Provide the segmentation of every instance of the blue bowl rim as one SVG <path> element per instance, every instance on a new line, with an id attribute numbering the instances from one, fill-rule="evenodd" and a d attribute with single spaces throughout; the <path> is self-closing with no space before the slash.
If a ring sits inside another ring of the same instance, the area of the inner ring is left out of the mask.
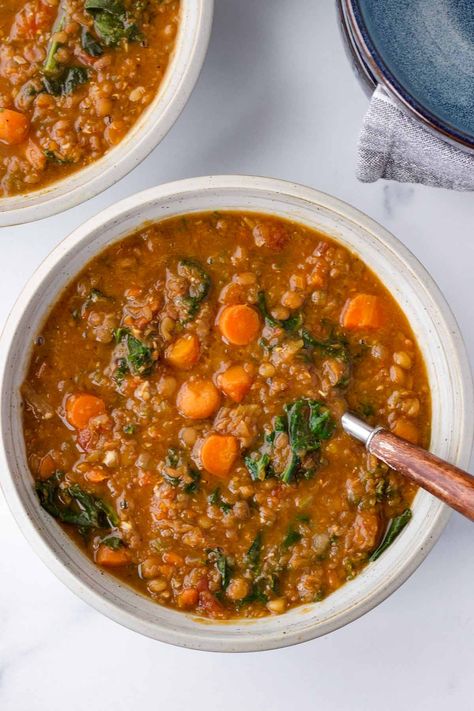
<path id="1" fill-rule="evenodd" d="M 417 119 L 421 120 L 432 132 L 451 143 L 460 144 L 465 148 L 474 151 L 474 135 L 460 130 L 448 122 L 441 119 L 423 105 L 400 83 L 389 69 L 376 49 L 363 18 L 358 0 L 344 0 L 346 12 L 345 16 L 350 26 L 349 27 L 362 55 L 373 73 L 395 99 Z"/>

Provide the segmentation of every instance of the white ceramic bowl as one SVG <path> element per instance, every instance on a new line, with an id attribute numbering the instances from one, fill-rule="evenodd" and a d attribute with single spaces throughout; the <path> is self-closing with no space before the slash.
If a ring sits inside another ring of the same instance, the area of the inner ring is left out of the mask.
<path id="1" fill-rule="evenodd" d="M 338 200 L 308 188 L 271 179 L 235 176 L 189 179 L 148 190 L 110 207 L 78 228 L 51 253 L 30 280 L 11 313 L 0 344 L 1 424 L 0 478 L 10 508 L 28 540 L 55 574 L 82 598 L 113 619 L 150 637 L 187 647 L 220 651 L 243 651 L 276 648 L 321 636 L 361 616 L 393 592 L 419 565 L 440 534 L 448 518 L 448 508 L 421 490 L 415 498 L 412 521 L 388 551 L 359 575 L 321 602 L 301 606 L 282 615 L 255 620 L 218 623 L 160 607 L 95 566 L 39 505 L 27 466 L 22 434 L 19 388 L 25 374 L 32 341 L 58 294 L 78 271 L 107 245 L 121 238 L 144 222 L 196 211 L 233 209 L 270 213 L 297 221 L 331 235 L 363 259 L 379 275 L 407 315 L 418 340 L 426 362 L 432 394 L 433 410 L 431 451 L 464 468 L 468 464 L 473 433 L 472 384 L 467 358 L 457 325 L 436 285 L 413 255 L 390 234 L 366 216 Z"/>
<path id="2" fill-rule="evenodd" d="M 117 182 L 140 163 L 161 141 L 180 115 L 196 83 L 205 58 L 211 30 L 214 0 L 181 0 L 181 19 L 174 52 L 162 83 L 155 98 L 121 142 L 97 161 L 57 182 L 35 191 L 9 197 L 0 198 L 0 227 L 24 223 L 44 218 L 65 210 L 88 200 Z"/>

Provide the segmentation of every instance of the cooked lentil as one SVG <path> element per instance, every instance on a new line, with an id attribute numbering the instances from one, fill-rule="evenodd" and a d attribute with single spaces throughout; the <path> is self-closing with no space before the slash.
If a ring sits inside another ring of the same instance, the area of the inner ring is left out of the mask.
<path id="1" fill-rule="evenodd" d="M 375 459 L 341 429 L 338 418 L 349 408 L 373 424 L 385 424 L 399 435 L 427 446 L 430 434 L 430 395 L 423 361 L 407 319 L 388 291 L 360 259 L 326 236 L 298 224 L 259 214 L 208 213 L 176 218 L 148 226 L 107 249 L 87 265 L 54 306 L 34 344 L 29 371 L 23 388 L 25 437 L 28 459 L 42 504 L 95 561 L 161 604 L 218 619 L 279 614 L 296 605 L 320 600 L 357 574 L 385 549 L 379 547 L 390 520 L 394 521 L 390 541 L 406 521 L 416 487 Z"/>
<path id="2" fill-rule="evenodd" d="M 120 142 L 155 96 L 162 80 L 174 48 L 180 13 L 180 0 L 146 0 L 136 3 L 125 0 L 5 0 L 0 17 L 0 197 L 34 190 L 65 177 L 95 161 Z"/>

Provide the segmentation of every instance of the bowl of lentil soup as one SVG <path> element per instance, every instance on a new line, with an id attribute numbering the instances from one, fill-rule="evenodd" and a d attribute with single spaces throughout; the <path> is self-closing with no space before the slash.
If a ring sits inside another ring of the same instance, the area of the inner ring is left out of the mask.
<path id="1" fill-rule="evenodd" d="M 212 22 L 213 0 L 149 0 L 135 4 L 127 0 L 7 0 L 0 21 L 0 226 L 36 220 L 67 209 L 92 197 L 116 182 L 139 163 L 162 139 L 181 112 L 197 80 L 206 52 Z"/>
<path id="2" fill-rule="evenodd" d="M 186 180 L 149 190 L 124 201 L 88 221 L 54 250 L 27 285 L 4 330 L 0 364 L 2 383 L 2 486 L 16 519 L 45 562 L 73 590 L 105 614 L 139 632 L 170 643 L 206 650 L 245 651 L 280 647 L 323 635 L 362 615 L 394 591 L 423 560 L 449 517 L 446 506 L 369 460 L 361 445 L 342 434 L 338 417 L 347 406 L 411 439 L 416 439 L 440 456 L 466 467 L 472 442 L 472 385 L 463 344 L 449 309 L 426 271 L 398 241 L 370 219 L 336 199 L 308 188 L 270 179 L 225 176 Z M 394 525 L 402 531 L 389 547 Z"/>

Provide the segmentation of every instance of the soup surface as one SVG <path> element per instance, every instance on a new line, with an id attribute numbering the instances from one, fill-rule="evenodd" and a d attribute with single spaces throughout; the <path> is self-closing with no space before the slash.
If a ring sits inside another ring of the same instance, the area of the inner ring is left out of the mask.
<path id="1" fill-rule="evenodd" d="M 180 1 L 175 0 L 38 0 L 4 0 L 0 17 L 0 197 L 33 190 L 42 187 L 92 163 L 121 141 L 156 94 L 173 51 L 179 21 Z"/>
<path id="2" fill-rule="evenodd" d="M 384 424 L 398 435 L 426 446 L 429 442 L 430 396 L 423 361 L 405 316 L 376 276 L 353 254 L 324 235 L 294 223 L 259 214 L 221 213 L 194 214 L 152 224 L 105 250 L 85 267 L 57 302 L 35 342 L 23 391 L 25 444 L 41 505 L 60 521 L 93 560 L 162 604 L 214 618 L 253 617 L 281 613 L 295 605 L 321 600 L 379 556 L 408 521 L 415 487 L 366 453 L 363 446 L 341 431 L 340 416 L 348 408 L 373 424 Z"/>

